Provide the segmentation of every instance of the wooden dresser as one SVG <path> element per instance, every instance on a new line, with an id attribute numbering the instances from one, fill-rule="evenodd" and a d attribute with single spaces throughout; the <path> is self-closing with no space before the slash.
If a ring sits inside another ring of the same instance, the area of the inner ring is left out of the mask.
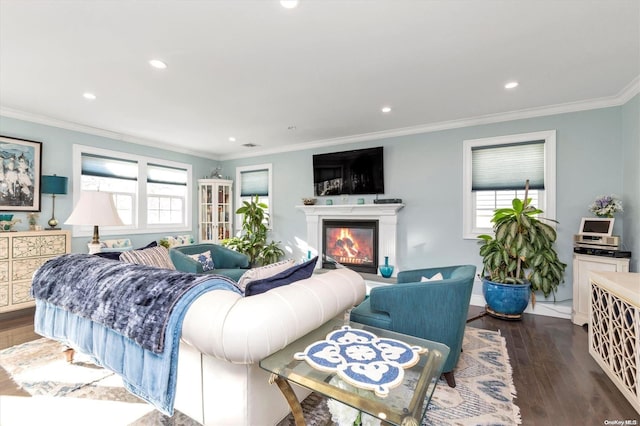
<path id="1" fill-rule="evenodd" d="M 640 413 L 640 273 L 608 272 L 591 272 L 590 287 L 591 287 L 589 333 L 589 352 L 604 371 L 636 410 Z"/>
<path id="2" fill-rule="evenodd" d="M 35 305 L 34 301 L 30 296 L 30 290 L 33 273 L 48 259 L 70 252 L 71 246 L 70 232 L 65 230 L 49 231 L 7 232 L 0 233 L 0 313 L 16 310 Z"/>

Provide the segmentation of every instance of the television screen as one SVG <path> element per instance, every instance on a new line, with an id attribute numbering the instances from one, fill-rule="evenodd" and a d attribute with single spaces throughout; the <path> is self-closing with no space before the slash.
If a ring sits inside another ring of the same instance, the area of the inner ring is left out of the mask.
<path id="1" fill-rule="evenodd" d="M 314 190 L 315 196 L 325 196 L 345 194 L 384 194 L 383 147 L 365 149 L 313 155 Z"/>

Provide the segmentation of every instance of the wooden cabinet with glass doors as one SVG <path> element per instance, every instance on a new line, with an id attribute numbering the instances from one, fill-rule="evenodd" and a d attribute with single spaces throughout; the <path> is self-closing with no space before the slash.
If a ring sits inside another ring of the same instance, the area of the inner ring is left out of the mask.
<path id="1" fill-rule="evenodd" d="M 210 242 L 217 243 L 221 240 L 231 237 L 233 231 L 232 222 L 234 214 L 232 206 L 232 187 L 233 181 L 229 180 L 213 179 L 198 179 L 199 203 L 199 221 L 198 238 L 199 242 Z"/>

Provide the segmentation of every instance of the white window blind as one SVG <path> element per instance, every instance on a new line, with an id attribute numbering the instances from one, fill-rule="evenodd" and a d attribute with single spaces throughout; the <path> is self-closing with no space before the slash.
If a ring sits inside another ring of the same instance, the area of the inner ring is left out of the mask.
<path id="1" fill-rule="evenodd" d="M 529 188 L 541 190 L 545 189 L 544 172 L 545 161 L 544 156 L 544 140 L 512 144 L 472 147 L 472 191 L 486 191 L 515 190 L 524 188 L 526 180 L 529 180 Z"/>
<path id="2" fill-rule="evenodd" d="M 256 170 L 242 171 L 240 174 L 240 179 L 241 197 L 255 196 L 256 195 L 263 197 L 269 196 L 269 169 L 262 169 L 260 170 Z"/>

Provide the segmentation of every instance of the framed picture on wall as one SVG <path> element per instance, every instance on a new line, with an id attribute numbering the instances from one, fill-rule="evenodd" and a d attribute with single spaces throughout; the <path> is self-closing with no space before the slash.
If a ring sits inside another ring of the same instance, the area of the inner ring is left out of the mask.
<path id="1" fill-rule="evenodd" d="M 41 196 L 40 192 L 42 143 L 32 141 L 0 136 L 0 211 L 24 211 L 29 212 L 40 211 Z"/>

